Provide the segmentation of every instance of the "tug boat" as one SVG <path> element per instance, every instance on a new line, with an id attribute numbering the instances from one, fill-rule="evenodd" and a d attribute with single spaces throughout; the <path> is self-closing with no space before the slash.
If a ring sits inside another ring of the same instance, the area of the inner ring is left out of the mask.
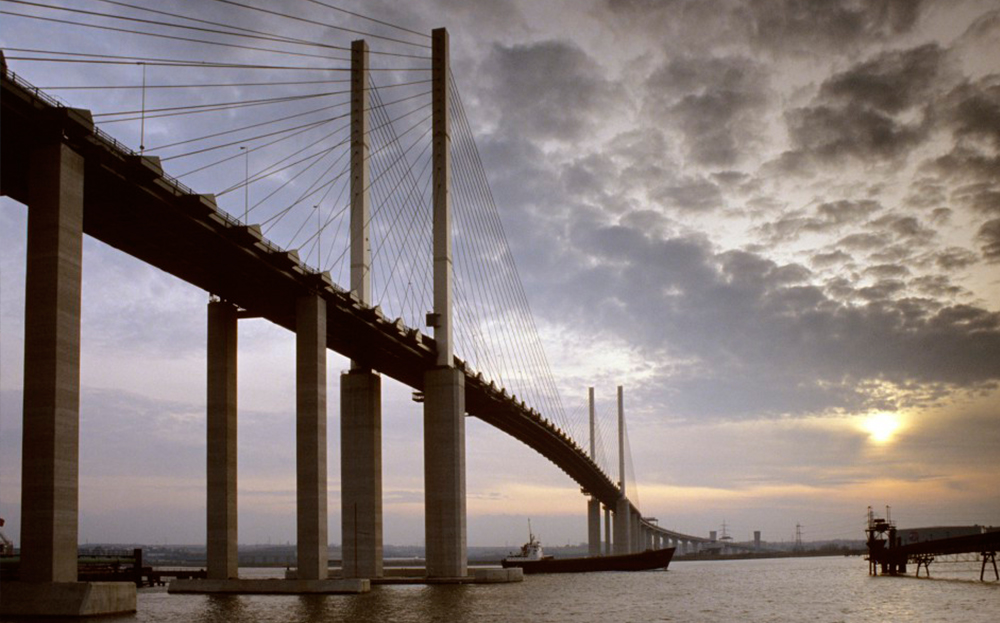
<path id="1" fill-rule="evenodd" d="M 676 548 L 667 548 L 628 554 L 590 557 L 556 558 L 550 555 L 545 555 L 541 544 L 531 532 L 529 523 L 529 541 L 523 545 L 518 553 L 514 553 L 502 559 L 501 564 L 504 568 L 519 567 L 526 574 L 559 573 L 576 573 L 602 571 L 641 571 L 667 568 Z"/>

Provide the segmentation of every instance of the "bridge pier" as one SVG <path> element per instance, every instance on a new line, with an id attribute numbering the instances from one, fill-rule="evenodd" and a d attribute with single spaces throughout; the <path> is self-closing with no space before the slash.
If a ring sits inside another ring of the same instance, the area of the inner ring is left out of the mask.
<path id="1" fill-rule="evenodd" d="M 630 549 L 631 552 L 639 552 L 643 550 L 642 538 L 643 538 L 641 530 L 640 516 L 638 512 L 630 513 L 631 526 L 630 529 L 631 542 Z"/>
<path id="2" fill-rule="evenodd" d="M 28 203 L 29 207 L 26 266 L 21 516 L 21 559 L 18 582 L 4 582 L 0 615 L 74 616 L 135 611 L 136 591 L 132 583 L 83 583 L 77 581 L 79 465 L 80 336 L 85 158 L 62 142 L 64 133 L 94 130 L 89 112 L 67 109 L 59 133 L 40 138 L 41 144 L 29 153 Z"/>
<path id="3" fill-rule="evenodd" d="M 345 578 L 380 578 L 383 574 L 381 419 L 381 377 L 369 370 L 353 369 L 341 375 L 341 478 L 342 522 L 342 570 Z"/>
<path id="4" fill-rule="evenodd" d="M 318 580 L 328 578 L 327 468 L 326 341 L 326 301 L 318 294 L 298 298 L 297 302 L 296 333 L 296 406 L 297 524 L 297 580 Z"/>
<path id="5" fill-rule="evenodd" d="M 424 406 L 425 490 L 425 536 L 427 577 L 464 577 L 467 573 L 467 557 L 465 459 L 465 374 L 454 368 L 438 368 L 425 373 Z"/>
<path id="6" fill-rule="evenodd" d="M 616 504 L 616 511 L 614 515 L 614 551 L 615 555 L 631 553 L 632 549 L 631 544 L 631 531 L 630 504 L 627 498 L 621 497 Z"/>
<path id="7" fill-rule="evenodd" d="M 601 556 L 601 524 L 600 502 L 597 498 L 590 497 L 587 504 L 588 514 L 588 556 Z"/>
<path id="8" fill-rule="evenodd" d="M 612 551 L 611 516 L 611 509 L 605 505 L 604 510 L 604 546 L 603 551 L 604 555 L 611 555 Z"/>
<path id="9" fill-rule="evenodd" d="M 229 579 L 238 577 L 237 448 L 237 308 L 231 304 L 223 301 L 214 300 L 209 302 L 207 309 L 207 523 L 207 579 Z"/>

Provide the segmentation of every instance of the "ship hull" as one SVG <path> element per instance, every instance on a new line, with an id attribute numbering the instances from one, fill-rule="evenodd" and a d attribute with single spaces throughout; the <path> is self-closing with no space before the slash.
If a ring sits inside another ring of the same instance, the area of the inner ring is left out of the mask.
<path id="1" fill-rule="evenodd" d="M 574 573 L 604 571 L 639 571 L 666 568 L 671 560 L 676 548 L 657 549 L 631 554 L 578 558 L 558 558 L 538 560 L 527 560 L 505 559 L 500 562 L 504 568 L 520 567 L 525 574 L 558 573 Z"/>

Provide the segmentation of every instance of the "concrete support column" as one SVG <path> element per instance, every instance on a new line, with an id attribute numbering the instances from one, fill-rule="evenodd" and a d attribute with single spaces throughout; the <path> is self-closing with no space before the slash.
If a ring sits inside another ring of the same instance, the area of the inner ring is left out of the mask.
<path id="1" fill-rule="evenodd" d="M 20 579 L 25 582 L 77 582 L 80 346 L 84 158 L 60 142 L 35 148 L 30 155 L 24 355 Z"/>
<path id="2" fill-rule="evenodd" d="M 604 555 L 610 555 L 612 552 L 611 548 L 612 546 L 612 537 L 611 528 L 612 524 L 611 515 L 611 509 L 607 507 L 604 507 L 604 546 L 603 551 Z"/>
<path id="3" fill-rule="evenodd" d="M 466 497 L 465 470 L 465 374 L 454 368 L 436 368 L 425 373 L 424 404 L 424 463 L 426 560 L 428 577 L 464 577 L 467 573 Z"/>
<path id="4" fill-rule="evenodd" d="M 296 434 L 297 494 L 297 536 L 298 580 L 327 579 L 328 573 L 327 477 L 326 340 L 326 301 L 317 294 L 300 297 L 297 302 L 296 334 L 297 360 L 296 374 L 297 392 Z"/>
<path id="5" fill-rule="evenodd" d="M 631 521 L 630 534 L 632 538 L 631 547 L 630 551 L 635 552 L 639 552 L 643 550 L 640 517 L 639 513 L 635 512 L 630 514 Z"/>
<path id="6" fill-rule="evenodd" d="M 237 308 L 225 301 L 213 301 L 208 304 L 207 315 L 207 572 L 208 579 L 228 579 L 238 577 L 237 468 Z"/>
<path id="7" fill-rule="evenodd" d="M 614 518 L 614 545 L 613 550 L 616 555 L 631 553 L 632 549 L 631 544 L 631 534 L 632 524 L 630 514 L 630 504 L 627 498 L 620 498 L 617 503 Z"/>
<path id="8" fill-rule="evenodd" d="M 353 369 L 341 376 L 341 412 L 342 566 L 344 576 L 350 578 L 374 578 L 383 576 L 381 433 L 381 380 L 379 375 L 367 370 Z"/>
<path id="9" fill-rule="evenodd" d="M 588 556 L 601 556 L 601 548 L 600 501 L 592 497 L 588 501 Z"/>

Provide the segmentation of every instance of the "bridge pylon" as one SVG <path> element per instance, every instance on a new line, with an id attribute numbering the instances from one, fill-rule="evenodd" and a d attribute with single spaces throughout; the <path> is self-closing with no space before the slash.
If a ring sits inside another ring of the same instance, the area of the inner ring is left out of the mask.
<path id="1" fill-rule="evenodd" d="M 467 574 L 465 423 L 465 373 L 454 366 L 452 335 L 452 266 L 450 177 L 449 40 L 447 29 L 439 28 L 432 31 L 432 102 L 433 272 L 434 310 L 428 317 L 428 324 L 433 327 L 437 351 L 436 366 L 424 374 L 424 458 L 426 571 L 429 578 L 463 577 Z"/>
<path id="2" fill-rule="evenodd" d="M 377 578 L 383 576 L 383 522 L 381 428 L 381 376 L 357 361 L 352 361 L 350 370 L 341 375 L 341 456 L 342 574 L 348 578 Z M 350 272 L 351 294 L 366 306 L 371 306 L 371 277 L 369 147 L 369 107 L 368 72 L 369 50 L 365 40 L 352 41 L 351 66 L 351 148 Z"/>

